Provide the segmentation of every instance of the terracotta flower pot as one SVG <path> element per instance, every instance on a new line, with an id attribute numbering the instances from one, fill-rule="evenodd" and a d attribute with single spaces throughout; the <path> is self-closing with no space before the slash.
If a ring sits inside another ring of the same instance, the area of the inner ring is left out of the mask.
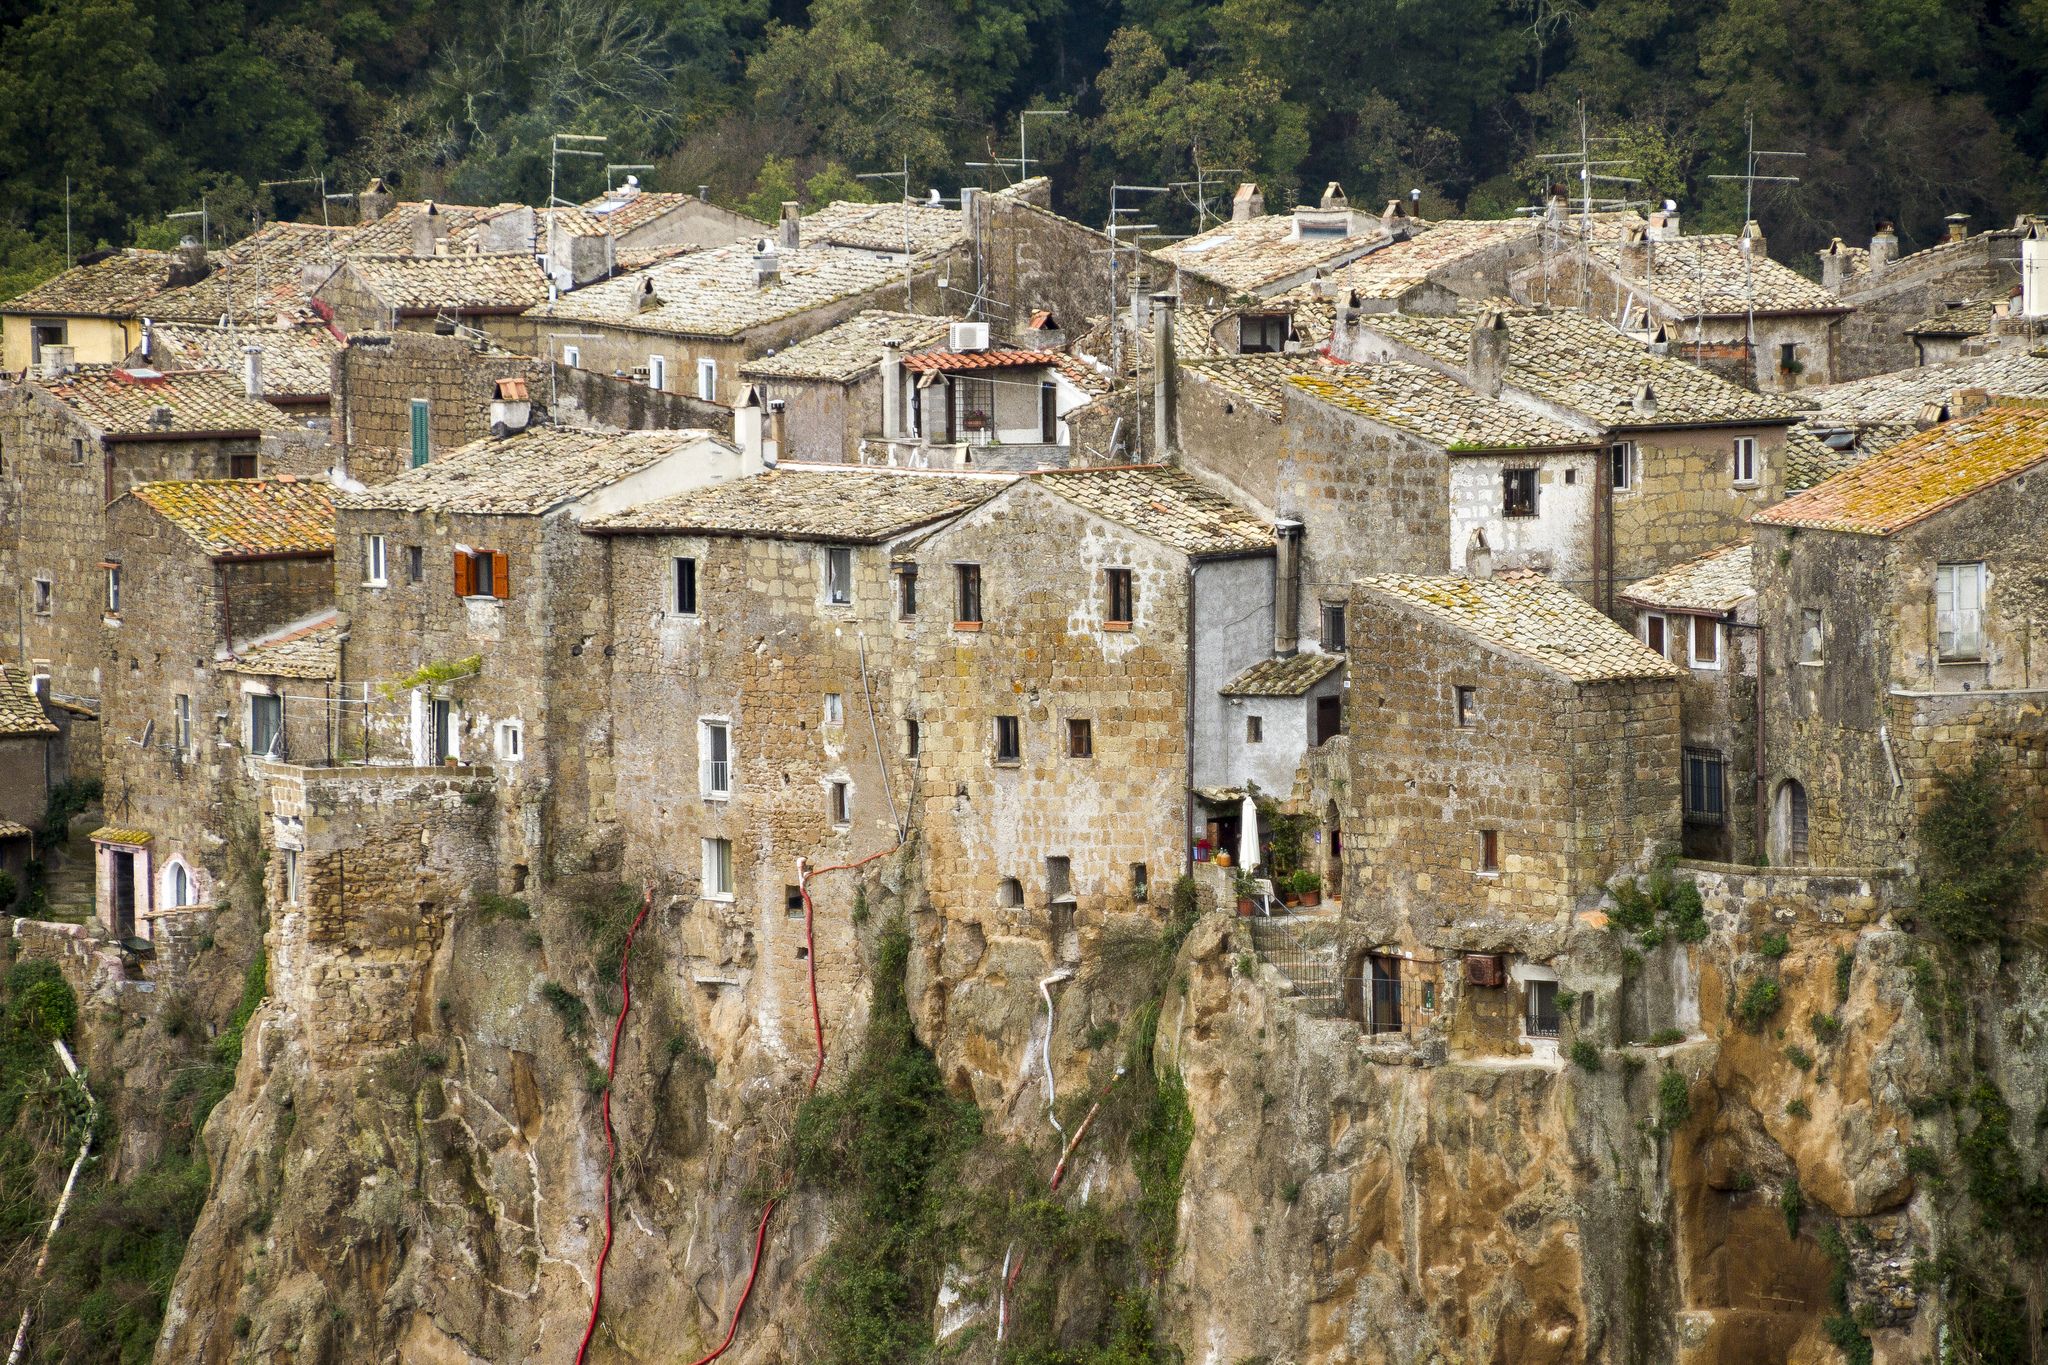
<path id="1" fill-rule="evenodd" d="M 1249 898 L 1240 898 L 1237 903 L 1238 914 L 1243 917 L 1249 917 L 1253 915 L 1255 910 L 1255 902 Z"/>
<path id="2" fill-rule="evenodd" d="M 1305 908 L 1313 908 L 1319 906 L 1321 898 L 1320 892 L 1305 892 L 1300 894 L 1300 905 Z"/>

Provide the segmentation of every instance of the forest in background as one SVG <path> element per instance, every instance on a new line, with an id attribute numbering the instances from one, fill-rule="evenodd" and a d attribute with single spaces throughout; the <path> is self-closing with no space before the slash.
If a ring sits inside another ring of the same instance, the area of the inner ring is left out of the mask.
<path id="1" fill-rule="evenodd" d="M 1164 185 L 1214 176 L 1213 210 L 1239 178 L 1258 179 L 1276 210 L 1336 179 L 1362 208 L 1420 189 L 1425 216 L 1502 216 L 1536 200 L 1551 172 L 1536 156 L 1577 146 L 1581 101 L 1605 158 L 1626 162 L 1633 198 L 1678 200 L 1693 231 L 1739 225 L 1742 186 L 1709 177 L 1742 170 L 1746 122 L 1753 116 L 1757 146 L 1806 153 L 1764 168 L 1802 181 L 1759 191 L 1772 254 L 1802 268 L 1834 234 L 1860 244 L 1877 218 L 1895 218 L 1908 251 L 1939 239 L 1943 215 L 1963 211 L 1981 228 L 2048 205 L 2048 0 L 437 0 L 0 0 L 0 298 L 62 267 L 68 186 L 71 255 L 101 246 L 170 244 L 193 226 L 165 215 L 206 205 L 216 245 L 266 216 L 321 220 L 318 186 L 260 182 L 322 177 L 338 193 L 382 174 L 404 198 L 545 202 L 551 133 L 604 134 L 612 162 L 652 164 L 650 188 L 695 189 L 737 206 L 896 192 L 860 173 L 908 169 L 912 189 L 1007 183 L 1015 167 L 967 167 L 1016 155 L 1022 110 L 1069 110 L 1028 121 L 1032 170 L 1054 176 L 1056 207 L 1085 222 L 1104 223 L 1112 182 Z M 562 158 L 563 196 L 581 200 L 605 188 L 600 160 Z M 1197 220 L 1189 188 L 1146 204 L 1146 219 L 1183 231 Z"/>

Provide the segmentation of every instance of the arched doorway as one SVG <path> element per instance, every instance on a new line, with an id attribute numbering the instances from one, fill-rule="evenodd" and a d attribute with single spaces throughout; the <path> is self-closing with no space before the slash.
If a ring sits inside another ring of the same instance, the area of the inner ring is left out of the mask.
<path id="1" fill-rule="evenodd" d="M 1773 862 L 1782 866 L 1806 866 L 1809 862 L 1809 816 L 1808 799 L 1802 783 L 1795 779 L 1785 779 L 1778 787 L 1774 804 Z"/>

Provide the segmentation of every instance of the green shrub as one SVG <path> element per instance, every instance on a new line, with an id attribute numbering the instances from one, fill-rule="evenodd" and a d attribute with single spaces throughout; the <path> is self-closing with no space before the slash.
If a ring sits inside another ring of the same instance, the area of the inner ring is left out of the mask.
<path id="1" fill-rule="evenodd" d="M 1823 1013 L 1815 1013 L 1810 1020 L 1810 1026 L 1816 1040 L 1823 1044 L 1831 1044 L 1838 1040 L 1842 1031 L 1842 1026 L 1838 1018 L 1832 1015 Z"/>
<path id="2" fill-rule="evenodd" d="M 1810 1117 L 1810 1107 L 1804 1099 L 1795 1097 L 1787 1102 L 1784 1108 L 1787 1115 L 1795 1119 L 1804 1120 Z"/>
<path id="3" fill-rule="evenodd" d="M 1915 1143 L 1908 1146 L 1905 1153 L 1905 1164 L 1908 1172 L 1917 1177 L 1925 1177 L 1939 1174 L 1940 1162 L 1938 1154 L 1931 1145 Z"/>
<path id="4" fill-rule="evenodd" d="M 1846 1003 L 1849 995 L 1855 955 L 1853 950 L 1845 948 L 1838 951 L 1835 964 L 1835 979 L 1837 1003 Z"/>
<path id="5" fill-rule="evenodd" d="M 13 905 L 19 892 L 17 881 L 11 872 L 0 870 L 0 911 L 4 911 Z"/>
<path id="6" fill-rule="evenodd" d="M 554 981 L 543 981 L 539 988 L 540 996 L 559 1016 L 566 1034 L 572 1037 L 581 1035 L 589 1023 L 588 1009 L 581 998 L 568 988 Z"/>
<path id="7" fill-rule="evenodd" d="M 1812 1054 L 1795 1044 L 1785 1047 L 1785 1055 L 1793 1066 L 1802 1071 L 1807 1071 L 1812 1067 L 1814 1060 Z"/>
<path id="8" fill-rule="evenodd" d="M 1247 978 L 1251 978 L 1257 975 L 1257 959 L 1253 953 L 1247 952 L 1239 955 L 1236 961 L 1236 970 L 1238 975 Z"/>
<path id="9" fill-rule="evenodd" d="M 1796 1173 L 1788 1176 L 1779 1196 L 1779 1202 L 1790 1236 L 1796 1238 L 1799 1234 L 1805 1203 Z"/>
<path id="10" fill-rule="evenodd" d="M 1692 1114 L 1689 1080 L 1674 1068 L 1667 1068 L 1659 1075 L 1657 1097 L 1660 1128 L 1667 1133 L 1674 1132 L 1686 1123 Z"/>
<path id="11" fill-rule="evenodd" d="M 1734 1011 L 1737 1018 L 1747 1029 L 1756 1030 L 1777 1013 L 1781 1003 L 1781 988 L 1775 978 L 1759 977 L 1751 980 L 1738 997 Z"/>
<path id="12" fill-rule="evenodd" d="M 1572 1062 L 1586 1072 L 1597 1073 L 1602 1069 L 1602 1056 L 1599 1047 L 1587 1038 L 1575 1038 L 1568 1047 L 1568 1054 Z"/>
<path id="13" fill-rule="evenodd" d="M 2043 859 L 2030 837 L 2025 812 L 2005 802 L 1993 756 L 1981 751 L 1966 771 L 1939 777 L 1936 801 L 1919 823 L 1924 859 L 1918 914 L 1936 934 L 1954 944 L 1966 946 L 1997 941 L 2005 936 L 2010 915 L 2021 902 Z"/>
<path id="14" fill-rule="evenodd" d="M 1654 1031 L 1646 1041 L 1646 1045 L 1652 1047 L 1662 1047 L 1682 1042 L 1688 1036 L 1684 1030 L 1672 1026 Z"/>
<path id="15" fill-rule="evenodd" d="M 487 891 L 478 893 L 475 897 L 479 920 L 488 923 L 501 919 L 512 920 L 526 920 L 531 918 L 531 906 L 523 899 Z"/>
<path id="16" fill-rule="evenodd" d="M 1767 959 L 1778 960 L 1786 956 L 1789 951 L 1789 938 L 1783 931 L 1774 931 L 1765 935 L 1758 943 L 1757 951 Z"/>
<path id="17" fill-rule="evenodd" d="M 8 972 L 6 984 L 8 996 L 7 1015 L 9 1023 L 26 1031 L 42 1042 L 69 1037 L 77 1021 L 77 1003 L 75 995 L 57 967 L 51 963 L 33 960 L 18 963 Z"/>
<path id="18" fill-rule="evenodd" d="M 1292 874 L 1292 889 L 1297 895 L 1319 894 L 1322 888 L 1322 878 L 1314 872 L 1304 869 Z"/>

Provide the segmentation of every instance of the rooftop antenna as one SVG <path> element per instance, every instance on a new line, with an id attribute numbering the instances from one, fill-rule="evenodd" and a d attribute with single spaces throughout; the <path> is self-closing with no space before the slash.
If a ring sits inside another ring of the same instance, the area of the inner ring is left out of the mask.
<path id="1" fill-rule="evenodd" d="M 1021 111 L 1019 117 L 1019 152 L 1018 161 L 1020 179 L 1030 179 L 1030 173 L 1026 136 L 1028 125 L 1028 119 L 1033 117 L 1052 118 L 1068 116 L 1071 111 L 1063 109 L 1039 109 Z"/>
<path id="2" fill-rule="evenodd" d="M 322 226 L 331 226 L 328 203 L 339 201 L 354 201 L 358 196 L 353 192 L 328 192 L 325 174 L 315 177 L 305 177 L 290 179 L 269 180 L 260 182 L 261 187 L 273 187 L 291 185 L 317 185 L 321 202 Z"/>
<path id="3" fill-rule="evenodd" d="M 1747 235 L 1748 225 L 1754 221 L 1754 191 L 1757 183 L 1798 184 L 1800 177 L 1758 174 L 1760 159 L 1766 157 L 1805 158 L 1804 151 L 1763 150 L 1754 147 L 1754 116 L 1752 110 L 1745 113 L 1746 136 L 1745 169 L 1741 175 L 1712 174 L 1707 177 L 1713 180 L 1743 182 L 1745 187 L 1744 235 L 1737 238 L 1745 266 L 1746 310 L 1745 344 L 1752 367 L 1755 363 L 1754 316 L 1754 268 L 1753 239 Z"/>
<path id="4" fill-rule="evenodd" d="M 1585 99 L 1582 95 L 1578 103 L 1579 145 L 1576 151 L 1538 155 L 1537 161 L 1558 163 L 1561 170 L 1575 163 L 1579 186 L 1581 243 L 1590 244 L 1592 236 L 1591 218 L 1594 212 L 1610 212 L 1644 205 L 1647 201 L 1629 198 L 1624 191 L 1620 197 L 1594 197 L 1594 185 L 1599 184 L 1629 186 L 1642 184 L 1639 178 L 1609 173 L 1614 169 L 1628 167 L 1631 163 L 1625 158 L 1594 159 L 1595 148 L 1605 150 L 1621 140 L 1615 136 L 1591 136 Z M 1581 269 L 1581 309 L 1590 306 L 1590 282 L 1585 271 Z"/>
<path id="5" fill-rule="evenodd" d="M 903 229 L 903 249 L 905 261 L 905 309 L 910 312 L 912 305 L 913 283 L 913 259 L 911 247 L 909 206 L 910 202 L 908 161 L 907 154 L 903 154 L 901 169 L 897 171 L 864 173 L 857 174 L 857 179 L 899 180 L 901 189 L 899 208 Z"/>
<path id="6" fill-rule="evenodd" d="M 1182 198 L 1187 199 L 1185 191 L 1191 184 L 1196 192 L 1193 203 L 1197 210 L 1197 233 L 1206 229 L 1208 213 L 1208 198 L 1205 190 L 1209 175 L 1218 176 L 1226 185 L 1230 176 L 1242 176 L 1247 173 L 1244 168 L 1204 168 L 1200 160 L 1199 142 L 1191 148 L 1197 178 L 1191 182 L 1170 182 L 1171 188 L 1182 192 Z"/>
<path id="7" fill-rule="evenodd" d="M 553 133 L 551 139 L 549 206 L 574 206 L 571 202 L 559 198 L 557 194 L 559 156 L 566 155 L 605 159 L 606 153 L 595 149 L 563 145 L 579 143 L 604 143 L 609 139 L 604 135 L 582 135 Z"/>
<path id="8" fill-rule="evenodd" d="M 606 177 L 607 195 L 613 191 L 613 173 L 619 171 L 652 173 L 656 168 L 653 164 L 630 163 L 614 163 L 606 162 Z M 632 181 L 629 176 L 629 183 L 638 183 Z"/>

